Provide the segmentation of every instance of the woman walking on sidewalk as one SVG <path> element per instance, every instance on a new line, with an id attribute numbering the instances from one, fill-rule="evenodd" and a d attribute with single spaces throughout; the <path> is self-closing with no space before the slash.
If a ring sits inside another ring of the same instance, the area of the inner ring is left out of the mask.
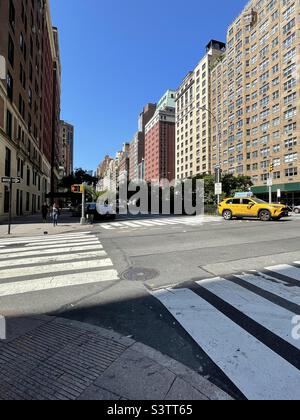
<path id="1" fill-rule="evenodd" d="M 58 220 L 60 213 L 59 207 L 54 203 L 53 205 L 52 212 L 53 224 L 55 228 L 58 224 Z"/>

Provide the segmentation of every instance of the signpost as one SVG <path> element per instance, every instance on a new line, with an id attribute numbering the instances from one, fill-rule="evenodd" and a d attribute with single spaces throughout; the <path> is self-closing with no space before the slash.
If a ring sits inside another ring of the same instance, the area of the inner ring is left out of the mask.
<path id="1" fill-rule="evenodd" d="M 222 194 L 222 183 L 215 183 L 215 195 L 217 196 L 221 196 Z"/>
<path id="2" fill-rule="evenodd" d="M 269 178 L 267 182 L 267 186 L 269 187 L 269 204 L 272 204 L 272 193 L 273 179 L 272 175 L 270 172 Z"/>
<path id="3" fill-rule="evenodd" d="M 281 189 L 277 189 L 277 197 L 279 203 L 281 199 Z"/>
<path id="4" fill-rule="evenodd" d="M 9 211 L 8 230 L 8 235 L 12 234 L 11 233 L 11 229 L 12 213 L 12 188 L 14 184 L 20 184 L 21 180 L 20 178 L 12 177 L 2 177 L 1 179 L 1 183 L 8 184 L 9 192 Z"/>
<path id="5" fill-rule="evenodd" d="M 217 203 L 219 207 L 220 202 L 220 198 L 222 195 L 222 181 L 221 177 L 222 173 L 221 166 L 219 165 L 217 165 L 215 169 L 215 194 L 217 197 Z"/>

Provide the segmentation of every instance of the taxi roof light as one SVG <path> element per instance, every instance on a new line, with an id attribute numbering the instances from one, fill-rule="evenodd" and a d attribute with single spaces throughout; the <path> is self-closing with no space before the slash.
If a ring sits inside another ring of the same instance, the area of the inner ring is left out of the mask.
<path id="1" fill-rule="evenodd" d="M 235 198 L 250 198 L 254 196 L 253 192 L 239 192 L 235 193 Z"/>

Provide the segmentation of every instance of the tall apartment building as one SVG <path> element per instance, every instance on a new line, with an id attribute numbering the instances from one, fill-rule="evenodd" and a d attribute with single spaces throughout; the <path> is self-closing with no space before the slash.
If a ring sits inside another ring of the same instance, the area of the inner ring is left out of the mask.
<path id="1" fill-rule="evenodd" d="M 257 194 L 267 195 L 270 163 L 274 166 L 273 179 L 274 200 L 276 196 L 276 191 L 280 189 L 283 195 L 291 204 L 300 202 L 299 134 L 300 124 L 299 101 L 300 90 L 299 67 L 300 52 L 299 48 L 300 6 L 298 1 L 290 0 L 254 0 L 249 2 L 243 11 L 230 27 L 227 34 L 227 50 L 222 59 L 212 71 L 211 83 L 212 99 L 212 110 L 218 122 L 212 121 L 212 164 L 216 165 L 220 161 L 223 172 L 237 175 L 244 174 L 251 176 L 255 186 L 252 190 Z M 218 151 L 220 147 L 220 159 Z"/>
<path id="2" fill-rule="evenodd" d="M 51 191 L 52 201 L 55 197 L 55 193 L 58 189 L 59 181 L 63 178 L 64 174 L 64 166 L 62 160 L 63 151 L 62 146 L 60 139 L 60 108 L 61 86 L 61 68 L 60 55 L 58 31 L 57 28 L 52 28 L 54 46 L 53 69 L 53 76 L 52 99 L 52 147 L 51 170 Z"/>
<path id="3" fill-rule="evenodd" d="M 129 180 L 143 178 L 144 172 L 145 141 L 145 128 L 146 126 L 153 116 L 156 110 L 156 104 L 147 103 L 143 110 L 139 116 L 138 125 L 138 131 L 135 135 L 130 145 L 130 153 L 129 151 L 130 159 L 130 167 Z"/>
<path id="4" fill-rule="evenodd" d="M 141 162 L 143 158 L 143 148 L 144 136 L 142 132 L 138 131 L 139 132 L 136 132 L 130 144 L 129 155 L 130 166 L 129 177 L 130 180 L 138 179 L 139 177 L 139 161 L 141 164 Z"/>
<path id="5" fill-rule="evenodd" d="M 149 182 L 154 181 L 160 182 L 163 179 L 167 179 L 172 182 L 175 178 L 175 103 L 176 91 L 170 90 L 166 92 L 158 103 L 155 114 L 145 127 L 145 158 L 144 162 L 145 166 L 145 180 Z"/>
<path id="6" fill-rule="evenodd" d="M 0 4 L 0 56 L 4 57 L 6 65 L 6 80 L 0 80 L 0 176 L 17 176 L 21 177 L 21 184 L 13 188 L 12 203 L 12 209 L 13 215 L 19 215 L 33 213 L 40 210 L 41 205 L 50 189 L 53 140 L 57 141 L 57 137 L 53 135 L 53 67 L 57 54 L 55 41 L 51 21 L 48 1 L 34 0 L 30 1 L 12 0 L 2 0 Z M 0 219 L 7 219 L 9 204 L 10 192 L 6 185 L 0 184 Z"/>
<path id="7" fill-rule="evenodd" d="M 183 179 L 200 174 L 207 173 L 211 171 L 210 145 L 211 141 L 211 120 L 209 110 L 210 110 L 211 96 L 210 92 L 211 82 L 210 77 L 211 67 L 219 58 L 224 52 L 226 47 L 224 43 L 212 40 L 206 47 L 206 53 L 193 71 L 189 72 L 178 89 L 176 96 L 176 179 Z"/>
<path id="8" fill-rule="evenodd" d="M 109 167 L 110 163 L 113 159 L 110 156 L 106 155 L 104 159 L 99 165 L 96 172 L 97 173 L 97 177 L 100 179 L 104 177 Z"/>
<path id="9" fill-rule="evenodd" d="M 61 156 L 61 163 L 64 169 L 64 175 L 69 176 L 73 173 L 74 167 L 74 126 L 64 121 L 60 121 L 60 134 Z"/>
<path id="10" fill-rule="evenodd" d="M 118 163 L 119 177 L 119 181 L 122 182 L 126 182 L 129 180 L 130 166 L 129 154 L 130 150 L 130 144 L 126 142 L 126 143 L 123 144 L 122 152 L 120 152 Z"/>

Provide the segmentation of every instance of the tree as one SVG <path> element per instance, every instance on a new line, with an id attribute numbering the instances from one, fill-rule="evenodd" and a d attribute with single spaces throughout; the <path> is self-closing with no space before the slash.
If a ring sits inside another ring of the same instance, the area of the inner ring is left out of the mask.
<path id="1" fill-rule="evenodd" d="M 77 184 L 87 183 L 89 185 L 96 185 L 98 181 L 98 179 L 88 174 L 87 171 L 82 169 L 83 168 L 79 168 L 74 170 L 76 171 L 71 175 L 67 177 L 63 178 L 59 185 L 60 188 L 64 188 L 70 190 L 72 185 Z"/>
<path id="2" fill-rule="evenodd" d="M 225 196 L 227 197 L 232 196 L 237 192 L 245 192 L 250 190 L 253 185 L 251 178 L 251 177 L 243 175 L 235 176 L 229 174 L 225 174 L 222 178 L 223 190 Z"/>
<path id="3" fill-rule="evenodd" d="M 251 177 L 243 175 L 236 176 L 229 174 L 225 174 L 222 176 L 223 194 L 223 198 L 233 196 L 237 192 L 249 191 L 253 185 Z M 208 174 L 203 174 L 192 178 L 194 182 L 198 179 L 202 179 L 204 182 L 205 193 L 204 197 L 206 205 L 211 205 L 216 204 L 215 187 L 215 179 L 214 175 Z M 194 191 L 195 189 L 195 183 L 194 185 Z"/>
<path id="4" fill-rule="evenodd" d="M 87 186 L 86 189 L 86 198 L 88 202 L 97 202 L 98 198 L 99 198 L 108 192 L 106 191 L 100 191 L 102 192 L 97 191 L 92 187 L 91 186 Z"/>

